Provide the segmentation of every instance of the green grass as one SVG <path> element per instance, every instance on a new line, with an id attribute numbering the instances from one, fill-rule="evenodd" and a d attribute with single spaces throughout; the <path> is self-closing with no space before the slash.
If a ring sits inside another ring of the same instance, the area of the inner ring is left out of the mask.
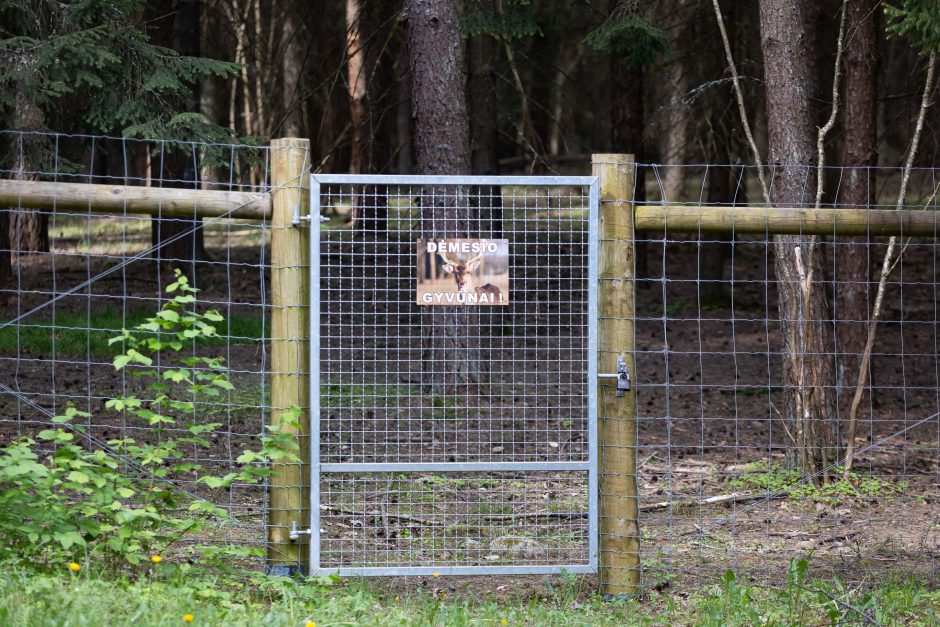
<path id="1" fill-rule="evenodd" d="M 255 578 L 251 581 L 201 575 L 166 562 L 135 580 L 101 578 L 84 570 L 72 576 L 63 565 L 62 573 L 33 573 L 15 568 L 4 568 L 0 574 L 0 624 L 21 626 L 118 625 L 183 625 L 183 615 L 192 614 L 194 625 L 246 625 L 301 626 L 312 620 L 319 627 L 335 625 L 726 625 L 939 624 L 940 592 L 928 589 L 914 579 L 891 579 L 872 588 L 849 588 L 836 581 L 809 580 L 796 564 L 791 562 L 789 584 L 780 588 L 754 585 L 728 574 L 716 584 L 664 594 L 653 593 L 639 600 L 606 602 L 586 589 L 589 580 L 568 576 L 532 585 L 498 587 L 485 583 L 463 588 L 459 579 L 431 578 L 374 582 L 351 580 L 333 585 Z"/>
<path id="2" fill-rule="evenodd" d="M 94 357 L 112 357 L 122 349 L 120 344 L 108 345 L 108 340 L 117 335 L 125 325 L 129 328 L 142 322 L 153 313 L 141 311 L 128 312 L 126 321 L 119 311 L 111 309 L 91 313 L 90 317 L 85 313 L 59 313 L 53 318 L 30 319 L 19 324 L 0 328 L 0 354 L 16 354 L 17 348 L 27 353 L 39 355 L 51 355 L 54 347 L 57 355 L 65 357 L 81 357 L 89 354 Z M 223 346 L 228 342 L 235 344 L 248 344 L 256 342 L 262 338 L 262 318 L 235 314 L 219 324 L 218 331 L 221 337 L 210 340 L 206 344 Z"/>

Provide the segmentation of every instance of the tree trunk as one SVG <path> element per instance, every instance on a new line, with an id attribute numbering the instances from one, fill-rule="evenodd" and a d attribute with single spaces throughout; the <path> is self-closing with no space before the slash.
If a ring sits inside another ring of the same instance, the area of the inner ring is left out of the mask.
<path id="1" fill-rule="evenodd" d="M 458 12 L 456 0 L 408 0 L 408 34 L 410 65 L 412 81 L 412 105 L 415 122 L 415 147 L 418 173 L 423 175 L 468 174 L 470 169 L 470 148 L 468 122 L 464 87 L 462 42 L 458 28 Z M 465 220 L 461 225 L 442 229 L 455 231 L 466 230 L 469 223 Z M 428 217 L 434 225 L 443 224 L 434 213 Z"/>
<path id="2" fill-rule="evenodd" d="M 634 154 L 636 163 L 644 163 L 647 159 L 644 132 L 645 121 L 644 104 L 645 70 L 641 67 L 631 67 L 622 62 L 618 55 L 611 55 L 610 61 L 612 110 L 611 146 L 614 153 Z M 636 274 L 641 288 L 650 288 L 651 282 L 644 280 L 649 277 L 647 232 L 637 232 L 635 245 L 636 263 Z M 637 167 L 634 178 L 634 202 L 639 204 L 646 200 L 645 187 L 645 168 Z"/>
<path id="3" fill-rule="evenodd" d="M 280 133 L 285 137 L 305 137 L 305 109 L 302 96 L 305 60 L 307 53 L 307 35 L 304 29 L 304 20 L 307 9 L 304 3 L 286 3 L 286 9 L 281 12 L 281 26 L 285 40 L 283 47 L 282 82 L 281 90 L 283 113 L 283 122 Z M 348 0 L 353 3 L 358 0 Z"/>
<path id="4" fill-rule="evenodd" d="M 857 207 L 869 207 L 875 195 L 875 180 L 869 168 L 877 165 L 876 144 L 877 114 L 877 0 L 860 0 L 847 3 L 846 30 L 848 36 L 844 53 L 845 119 L 849 121 L 845 126 L 843 163 L 846 167 L 841 182 L 841 204 Z M 870 264 L 867 237 L 840 238 L 835 253 L 836 300 L 835 304 L 838 359 L 837 368 L 840 416 L 847 416 L 867 335 L 867 324 L 870 308 L 869 296 Z M 868 405 L 866 397 L 861 406 Z"/>
<path id="5" fill-rule="evenodd" d="M 699 255 L 700 305 L 721 307 L 729 305 L 729 293 L 723 281 L 726 262 L 731 254 L 733 236 L 721 233 L 699 234 Z M 717 166 L 706 169 L 706 201 L 712 205 L 732 205 L 742 203 L 738 196 L 743 189 L 738 189 L 737 168 L 732 168 L 733 133 L 709 133 L 709 140 L 704 147 L 706 163 L 713 163 Z M 729 107 L 734 111 L 735 94 L 729 85 L 714 88 L 710 104 L 706 109 L 705 115 L 709 116 L 708 124 L 714 129 L 723 128 Z M 719 5 L 734 58 L 740 58 L 744 53 L 739 50 L 737 15 L 735 3 L 731 0 L 722 0 Z M 725 58 L 716 56 L 713 72 L 719 75 L 725 71 Z M 716 30 L 713 36 L 717 38 L 721 34 Z"/>
<path id="6" fill-rule="evenodd" d="M 731 243 L 726 240 L 724 234 L 710 234 L 700 234 L 699 257 L 700 305 L 711 306 L 722 306 L 727 304 L 728 293 L 722 282 L 725 263 L 730 255 Z M 728 168 L 719 166 L 707 169 L 707 201 L 710 205 L 729 204 L 733 201 L 733 193 L 730 185 L 732 173 Z M 720 160 L 727 162 L 727 158 Z"/>
<path id="7" fill-rule="evenodd" d="M 470 142 L 464 86 L 462 41 L 458 27 L 458 0 L 407 0 L 409 54 L 412 83 L 412 105 L 415 122 L 415 148 L 418 173 L 424 175 L 451 175 L 468 174 L 470 170 Z M 476 383 L 479 366 L 478 349 L 471 326 L 474 316 L 464 307 L 428 307 L 423 318 L 425 383 L 429 390 L 436 393 L 470 388 Z M 426 238 L 467 237 L 475 230 L 471 222 L 469 195 L 466 188 L 456 187 L 445 188 L 423 189 L 420 204 L 422 236 Z"/>
<path id="8" fill-rule="evenodd" d="M 349 174 L 361 174 L 367 171 L 366 162 L 367 135 L 366 116 L 366 95 L 367 77 L 364 61 L 365 57 L 360 30 L 362 22 L 360 0 L 345 0 L 347 85 L 351 131 L 349 164 L 348 169 Z M 350 195 L 351 210 L 349 215 L 352 228 L 362 230 L 361 220 L 364 209 L 362 205 L 368 197 L 361 186 L 353 186 Z"/>
<path id="9" fill-rule="evenodd" d="M 816 238 L 797 235 L 775 236 L 775 266 L 784 353 L 785 398 L 783 416 L 792 441 L 787 460 L 809 474 L 821 473 L 836 458 L 833 416 L 833 373 L 828 308 L 824 292 L 821 288 L 822 266 Z M 770 161 L 773 165 L 772 200 L 777 206 L 798 206 L 812 203 L 815 186 L 815 139 L 816 129 L 812 100 L 815 94 L 812 63 L 815 58 L 815 37 L 806 34 L 814 27 L 809 21 L 815 0 L 760 0 L 761 42 L 765 66 Z"/>
<path id="10" fill-rule="evenodd" d="M 27 210 L 17 210 L 12 212 L 10 223 L 11 242 L 12 248 L 19 255 L 31 253 L 49 252 L 48 223 L 48 215 L 42 212 Z"/>
<path id="11" fill-rule="evenodd" d="M 394 86 L 389 77 L 392 67 L 393 52 L 390 48 L 394 38 L 394 15 L 400 11 L 397 2 L 346 0 L 348 94 L 352 135 L 350 145 L 350 172 L 368 174 L 386 171 L 391 161 L 390 138 L 393 132 L 394 116 L 388 113 L 393 110 L 390 94 L 394 92 Z M 352 226 L 363 235 L 386 233 L 388 217 L 388 187 L 383 185 L 372 185 L 354 189 L 352 196 Z"/>
<path id="12" fill-rule="evenodd" d="M 346 0 L 346 38 L 347 60 L 347 79 L 351 130 L 349 173 L 356 174 L 365 172 L 367 135 L 366 116 L 366 98 L 367 78 L 364 62 L 365 56 L 360 31 L 361 19 L 360 0 Z"/>
<path id="13" fill-rule="evenodd" d="M 7 290 L 12 287 L 12 253 L 10 237 L 10 216 L 13 209 L 6 207 L 0 207 L 0 290 Z M 14 142 L 0 136 L 0 148 L 4 149 L 4 154 L 14 154 L 12 149 Z M 12 293 L 0 294 L 0 305 L 5 300 L 14 298 Z M 9 164 L 4 161 L 0 160 L 0 164 L 7 168 Z"/>
<path id="14" fill-rule="evenodd" d="M 48 213 L 29 210 L 12 210 L 9 215 L 9 239 L 11 254 L 19 255 L 45 252 L 49 252 L 48 221 Z M 19 180 L 27 180 L 35 178 L 28 174 L 29 149 L 22 144 L 30 142 L 21 134 L 14 143 L 14 150 L 17 157 L 12 178 Z"/>
<path id="15" fill-rule="evenodd" d="M 470 134 L 471 142 L 471 170 L 474 175 L 493 176 L 499 174 L 498 148 L 498 131 L 495 69 L 496 43 L 492 36 L 483 34 L 473 36 L 468 39 L 469 75 L 468 85 Z M 486 214 L 485 226 L 486 236 L 496 238 L 501 237 L 503 213 L 501 190 L 499 186 L 480 188 L 481 195 L 480 210 Z"/>
<path id="16" fill-rule="evenodd" d="M 8 208 L 0 208 L 0 290 L 8 290 L 12 285 L 12 275 L 11 248 L 9 235 L 10 223 L 9 219 L 10 211 Z M 0 302 L 6 298 L 0 297 Z"/>
<path id="17" fill-rule="evenodd" d="M 12 210 L 9 215 L 9 236 L 12 253 L 18 255 L 33 253 L 49 252 L 48 213 L 28 210 Z M 31 169 L 39 169 L 40 165 L 36 149 L 37 139 L 32 139 L 25 135 L 17 135 L 13 143 L 13 154 L 16 155 L 13 177 L 22 180 L 36 177 L 26 173 Z M 13 127 L 27 132 L 41 127 L 41 113 L 22 92 L 17 92 L 13 109 Z"/>
<path id="18" fill-rule="evenodd" d="M 202 219 L 166 218 L 154 217 L 151 222 L 151 244 L 156 247 L 153 258 L 169 267 L 189 266 L 184 269 L 191 277 L 196 278 L 196 261 L 208 259 L 204 243 L 204 233 L 201 227 Z M 199 57 L 200 53 L 201 3 L 197 0 L 177 0 L 175 15 L 173 11 L 161 11 L 166 8 L 161 2 L 149 8 L 156 23 L 155 35 L 151 38 L 154 43 L 174 48 L 185 56 Z M 158 169 L 156 175 L 150 173 L 160 187 L 181 185 L 198 189 L 200 185 L 200 167 L 197 154 L 184 154 L 180 151 L 168 152 L 160 162 L 155 163 Z M 187 104 L 187 111 L 198 111 L 200 91 L 198 85 L 193 85 L 193 97 Z"/>
<path id="19" fill-rule="evenodd" d="M 396 128 L 395 141 L 397 156 L 397 173 L 402 174 L 412 174 L 414 169 L 413 131 L 411 89 L 411 79 L 408 60 L 407 41 L 403 46 L 403 59 L 399 59 L 396 75 L 397 85 Z"/>

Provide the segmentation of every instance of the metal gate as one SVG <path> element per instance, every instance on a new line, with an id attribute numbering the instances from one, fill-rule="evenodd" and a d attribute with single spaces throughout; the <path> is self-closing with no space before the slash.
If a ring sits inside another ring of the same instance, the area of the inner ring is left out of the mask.
<path id="1" fill-rule="evenodd" d="M 597 262 L 598 188 L 593 177 L 483 177 L 316 175 L 311 176 L 312 214 L 328 221 L 311 220 L 311 414 L 312 452 L 310 572 L 370 575 L 486 574 L 585 572 L 597 571 Z M 329 229 L 344 215 L 356 218 L 353 228 Z M 485 248 L 492 257 L 476 257 Z"/>

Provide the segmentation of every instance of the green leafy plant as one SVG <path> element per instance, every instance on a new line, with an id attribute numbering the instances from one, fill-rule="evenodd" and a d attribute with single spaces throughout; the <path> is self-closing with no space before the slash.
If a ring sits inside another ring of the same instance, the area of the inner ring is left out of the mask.
<path id="1" fill-rule="evenodd" d="M 233 389 L 221 358 L 194 354 L 174 359 L 179 352 L 216 337 L 216 326 L 223 317 L 212 309 L 199 314 L 194 309 L 196 289 L 190 286 L 187 277 L 177 270 L 175 281 L 165 289 L 173 297 L 153 316 L 110 340 L 124 349 L 114 359 L 114 369 L 127 371 L 136 382 L 137 392 L 106 401 L 106 408 L 149 427 L 149 437 L 144 440 L 128 437 L 110 440 L 102 446 L 87 436 L 80 422 L 91 414 L 71 407 L 52 420 L 62 427 L 43 430 L 34 437 L 21 439 L 0 450 L 0 559 L 47 565 L 85 558 L 100 567 L 118 568 L 143 562 L 204 525 L 208 519 L 225 514 L 210 501 L 179 490 L 171 480 L 184 474 L 209 489 L 227 488 L 236 482 L 255 483 L 268 475 L 271 460 L 299 461 L 294 436 L 273 426 L 261 440 L 260 449 L 241 452 L 234 468 L 221 476 L 193 461 L 187 450 L 210 448 L 209 437 L 221 424 L 198 421 L 198 408 L 217 401 L 222 394 Z M 294 427 L 301 411 L 294 407 L 282 422 Z M 158 352 L 161 368 L 153 367 Z"/>
<path id="2" fill-rule="evenodd" d="M 819 485 L 803 480 L 804 475 L 798 468 L 788 469 L 777 463 L 754 462 L 744 473 L 727 480 L 732 489 L 768 492 L 785 492 L 788 498 L 794 501 L 803 501 L 833 505 L 846 498 L 882 498 L 903 494 L 907 486 L 903 481 L 894 482 L 871 476 L 867 476 L 852 472 L 848 478 Z"/>

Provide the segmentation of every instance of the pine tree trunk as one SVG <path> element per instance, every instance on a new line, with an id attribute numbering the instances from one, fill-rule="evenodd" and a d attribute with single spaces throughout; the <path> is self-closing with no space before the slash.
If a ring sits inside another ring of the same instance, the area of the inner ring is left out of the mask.
<path id="1" fill-rule="evenodd" d="M 12 254 L 20 255 L 32 253 L 49 252 L 48 213 L 28 210 L 12 210 L 9 215 L 9 236 Z M 12 154 L 16 155 L 13 175 L 15 179 L 24 180 L 36 178 L 27 171 L 39 168 L 36 146 L 38 140 L 19 134 L 13 142 Z M 13 116 L 13 127 L 26 131 L 33 130 L 41 127 L 41 112 L 20 92 L 16 92 Z"/>
<path id="2" fill-rule="evenodd" d="M 723 281 L 726 262 L 731 254 L 733 237 L 723 233 L 699 234 L 699 253 L 700 305 L 713 306 L 727 306 L 730 295 Z M 706 162 L 717 165 L 706 170 L 706 199 L 710 205 L 725 205 L 742 204 L 740 194 L 745 190 L 737 188 L 737 169 L 729 166 L 733 161 L 730 155 L 733 136 L 715 133 L 710 139 L 706 153 Z M 733 105 L 735 97 L 732 86 L 715 87 L 713 100 L 706 110 L 711 128 L 721 128 L 728 113 L 728 107 Z M 737 35 L 738 30 L 736 6 L 733 0 L 722 0 L 719 4 L 734 58 L 742 58 Z M 724 57 L 716 57 L 713 72 L 719 74 L 725 72 L 726 64 Z M 720 36 L 716 29 L 714 37 Z"/>
<path id="3" fill-rule="evenodd" d="M 725 234 L 700 234 L 699 264 L 700 296 L 700 305 L 716 306 L 727 305 L 728 294 L 723 283 L 725 261 L 730 257 L 731 243 L 724 240 Z M 733 199 L 731 184 L 731 172 L 726 167 L 714 167 L 707 170 L 707 201 L 710 205 L 729 204 Z M 726 152 L 720 160 L 727 163 Z"/>
<path id="4" fill-rule="evenodd" d="M 396 122 L 395 129 L 395 142 L 397 154 L 396 169 L 399 174 L 411 174 L 414 170 L 413 124 L 412 115 L 411 80 L 408 57 L 407 42 L 402 47 L 402 54 L 403 58 L 399 59 L 398 65 L 396 69 L 397 95 L 398 103 L 395 109 Z"/>
<path id="5" fill-rule="evenodd" d="M 783 235 L 774 237 L 775 265 L 784 353 L 785 398 L 783 416 L 792 439 L 788 460 L 809 475 L 823 470 L 836 459 L 833 391 L 834 377 L 828 307 L 822 285 L 822 267 L 818 243 L 814 245 L 814 238 L 797 235 Z M 806 35 L 814 26 L 809 22 L 816 0 L 760 0 L 761 43 L 765 65 L 770 163 L 786 165 L 773 166 L 772 201 L 779 206 L 796 206 L 812 204 L 815 187 L 815 141 L 816 129 L 812 101 L 815 93 L 812 62 L 816 58 L 815 37 Z"/>
<path id="6" fill-rule="evenodd" d="M 12 247 L 19 255 L 32 253 L 49 252 L 48 225 L 48 215 L 37 211 L 21 210 L 12 211 L 10 226 L 10 230 L 12 237 Z"/>
<path id="7" fill-rule="evenodd" d="M 12 275 L 11 248 L 9 235 L 10 227 L 10 219 L 9 221 L 10 210 L 6 208 L 0 208 L 0 290 L 6 290 L 12 287 Z M 1 295 L 0 301 L 5 300 Z"/>
<path id="8" fill-rule="evenodd" d="M 841 203 L 853 207 L 869 207 L 875 195 L 875 179 L 868 168 L 877 165 L 876 144 L 877 112 L 877 0 L 859 0 L 847 4 L 846 32 L 850 33 L 844 53 L 845 119 L 850 122 L 845 125 L 843 163 L 846 167 L 841 183 Z M 840 238 L 835 252 L 836 258 L 835 274 L 836 286 L 836 335 L 839 358 L 837 370 L 840 394 L 839 402 L 840 416 L 847 416 L 852 399 L 867 335 L 867 322 L 871 305 L 869 301 L 870 263 L 867 238 Z M 867 400 L 863 400 L 861 407 L 868 406 Z"/>
<path id="9" fill-rule="evenodd" d="M 0 207 L 0 290 L 9 290 L 12 286 L 12 253 L 10 237 L 10 217 L 12 209 L 5 207 Z M 0 147 L 8 154 L 12 154 L 13 141 L 6 142 L 6 138 L 0 138 Z M 0 303 L 9 298 L 12 300 L 13 295 L 9 293 L 7 294 L 0 294 Z"/>
<path id="10" fill-rule="evenodd" d="M 349 164 L 348 169 L 349 174 L 361 174 L 366 172 L 367 145 L 366 102 L 367 75 L 365 69 L 365 57 L 360 30 L 362 22 L 360 0 L 346 0 L 345 5 L 347 85 L 351 131 Z M 363 204 L 368 197 L 361 186 L 352 186 L 350 198 L 351 206 L 350 215 L 351 227 L 362 229 L 360 222 L 364 211 Z"/>
<path id="11" fill-rule="evenodd" d="M 395 89 L 389 76 L 394 55 L 390 48 L 393 41 L 394 15 L 400 12 L 397 2 L 352 0 L 346 1 L 348 93 L 352 131 L 349 172 L 369 174 L 387 171 L 391 160 L 390 140 L 395 122 L 390 94 Z M 383 185 L 371 185 L 354 189 L 352 220 L 354 227 L 363 237 L 386 233 L 388 224 L 388 187 Z"/>
<path id="12" fill-rule="evenodd" d="M 196 262 L 209 258 L 204 245 L 204 231 L 201 227 L 202 219 L 166 218 L 154 217 L 151 221 L 151 244 L 156 247 L 154 258 L 168 268 L 177 267 L 184 270 L 192 277 L 196 277 Z M 171 3 L 175 11 L 161 11 L 167 8 L 164 3 L 155 3 L 148 8 L 156 22 L 156 29 L 152 41 L 156 44 L 174 48 L 183 55 L 196 57 L 200 56 L 201 3 L 197 0 L 179 0 Z M 151 177 L 156 180 L 158 186 L 182 186 L 200 188 L 200 167 L 197 155 L 167 152 L 161 162 L 151 164 L 158 168 L 156 173 L 151 172 Z M 196 84 L 193 88 L 193 96 L 186 108 L 190 111 L 198 111 L 200 88 Z"/>
<path id="13" fill-rule="evenodd" d="M 360 30 L 361 21 L 360 12 L 360 0 L 346 0 L 346 39 L 347 61 L 347 78 L 351 132 L 349 173 L 354 174 L 364 173 L 365 169 L 367 136 L 366 113 L 367 76 L 364 63 L 365 57 Z"/>
<path id="14" fill-rule="evenodd" d="M 307 47 L 308 35 L 305 31 L 303 19 L 306 11 L 302 3 L 286 3 L 286 8 L 280 14 L 284 41 L 281 81 L 281 91 L 283 115 L 283 122 L 280 135 L 284 137 L 305 137 L 305 110 L 302 99 L 305 60 L 308 51 Z M 358 0 L 348 0 L 353 3 Z"/>
<path id="15" fill-rule="evenodd" d="M 644 106 L 645 70 L 641 67 L 630 67 L 621 61 L 618 55 L 610 55 L 611 105 L 611 123 L 612 152 L 617 153 L 633 154 L 637 163 L 645 163 L 647 159 L 644 132 L 645 119 Z M 638 284 L 642 288 L 650 288 L 650 282 L 643 280 L 649 276 L 648 263 L 649 255 L 648 234 L 644 232 L 637 232 L 635 249 L 637 278 L 641 279 Z M 645 185 L 645 169 L 640 167 L 636 169 L 634 180 L 634 203 L 641 203 L 646 200 Z"/>
<path id="16" fill-rule="evenodd" d="M 468 87 L 471 148 L 471 172 L 476 175 L 490 176 L 499 174 L 497 109 L 495 71 L 496 43 L 492 36 L 483 34 L 473 36 L 468 39 L 468 62 L 469 68 Z M 486 236 L 497 238 L 501 236 L 503 213 L 501 190 L 498 186 L 480 189 L 482 200 L 479 210 L 486 213 Z"/>
<path id="17" fill-rule="evenodd" d="M 409 53 L 412 82 L 412 105 L 415 121 L 415 148 L 418 173 L 423 175 L 468 174 L 470 170 L 470 139 L 464 87 L 462 42 L 458 27 L 458 4 L 456 0 L 409 0 L 407 4 Z M 468 390 L 476 383 L 479 371 L 479 352 L 472 324 L 476 316 L 463 307 L 436 307 L 428 307 L 423 318 L 425 386 L 433 392 Z M 439 188 L 423 190 L 421 200 L 421 232 L 425 238 L 469 237 L 473 231 L 468 189 L 459 187 Z"/>

